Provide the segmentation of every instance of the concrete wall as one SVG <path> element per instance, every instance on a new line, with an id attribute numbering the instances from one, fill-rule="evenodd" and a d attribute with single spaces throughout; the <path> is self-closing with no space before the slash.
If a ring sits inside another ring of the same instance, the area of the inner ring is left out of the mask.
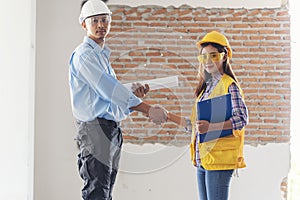
<path id="1" fill-rule="evenodd" d="M 35 0 L 28 0 L 14 1 L 1 1 L 0 12 L 0 22 L 2 27 L 0 34 L 0 68 L 1 72 L 0 85 L 0 117 L 1 129 L 0 134 L 1 142 L 0 149 L 1 153 L 0 170 L 1 177 L 0 182 L 0 199 L 15 200 L 32 199 L 33 156 L 34 110 L 34 87 L 35 82 L 34 78 L 35 68 Z"/>
<path id="2" fill-rule="evenodd" d="M 70 0 L 66 1 L 37 2 L 37 50 L 36 77 L 37 81 L 36 88 L 36 109 L 35 166 L 35 190 L 34 195 L 36 200 L 69 199 L 80 199 L 80 190 L 82 183 L 78 175 L 76 167 L 76 152 L 75 144 L 72 140 L 75 134 L 69 101 L 68 78 L 68 59 L 75 46 L 81 41 L 84 34 L 77 22 L 77 18 L 79 11 L 79 6 Z M 118 177 L 114 194 L 116 199 L 142 199 L 197 199 L 197 194 L 195 176 L 195 170 L 189 162 L 187 146 L 179 147 L 173 146 L 169 147 L 159 144 L 145 144 L 141 146 L 125 143 L 123 153 L 121 170 Z M 280 185 L 282 179 L 287 175 L 289 168 L 289 144 L 270 144 L 265 146 L 246 146 L 246 155 L 248 167 L 240 171 L 240 178 L 233 178 L 232 199 L 241 199 L 241 194 L 246 194 L 242 199 L 249 200 L 257 199 L 266 200 L 281 200 Z M 153 154 L 153 152 L 160 152 L 156 149 L 166 149 L 167 155 L 173 155 L 177 160 L 164 160 L 163 154 Z M 137 158 L 145 158 L 140 162 L 132 162 L 132 153 L 125 153 L 132 150 L 146 156 L 141 156 Z M 139 167 L 146 170 L 139 173 Z M 256 190 L 252 190 L 254 185 Z"/>
<path id="3" fill-rule="evenodd" d="M 160 200 L 166 199 L 181 200 L 189 199 L 190 200 L 198 200 L 196 172 L 190 161 L 189 150 L 187 147 L 167 147 L 163 145 L 153 145 L 147 144 L 140 146 L 130 144 L 126 144 L 123 150 L 123 156 L 121 160 L 121 172 L 118 177 L 116 187 L 114 193 L 116 199 L 145 200 L 151 200 L 155 199 Z M 250 146 L 246 146 L 245 151 L 245 155 L 247 164 L 246 168 L 238 170 L 238 177 L 234 176 L 232 180 L 232 184 L 230 196 L 230 200 L 251 200 L 255 199 L 264 200 L 282 200 L 282 195 L 280 189 L 281 182 L 287 175 L 290 167 L 285 163 L 289 163 L 289 145 L 283 144 L 278 145 L 274 144 L 257 147 Z M 142 162 L 132 162 L 136 158 Z"/>

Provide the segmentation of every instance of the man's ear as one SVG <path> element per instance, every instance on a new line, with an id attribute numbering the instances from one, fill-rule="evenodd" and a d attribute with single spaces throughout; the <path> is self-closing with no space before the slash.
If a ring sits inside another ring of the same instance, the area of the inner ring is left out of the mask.
<path id="1" fill-rule="evenodd" d="M 82 25 L 83 29 L 87 31 L 86 24 L 86 22 L 84 20 L 81 25 Z"/>

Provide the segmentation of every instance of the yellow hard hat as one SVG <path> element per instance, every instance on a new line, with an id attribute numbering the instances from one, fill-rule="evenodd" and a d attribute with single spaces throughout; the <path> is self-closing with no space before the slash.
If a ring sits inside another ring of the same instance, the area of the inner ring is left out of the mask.
<path id="1" fill-rule="evenodd" d="M 201 40 L 196 43 L 199 48 L 201 44 L 210 42 L 212 43 L 216 43 L 227 48 L 228 52 L 228 57 L 231 58 L 232 56 L 232 50 L 228 41 L 226 37 L 222 34 L 216 31 L 212 31 L 208 33 L 201 39 Z"/>

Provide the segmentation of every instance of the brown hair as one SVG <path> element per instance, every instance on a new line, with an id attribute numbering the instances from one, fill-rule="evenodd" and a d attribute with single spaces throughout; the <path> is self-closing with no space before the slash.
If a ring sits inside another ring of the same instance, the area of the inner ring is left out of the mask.
<path id="1" fill-rule="evenodd" d="M 200 53 L 201 52 L 203 48 L 209 45 L 211 45 L 217 49 L 219 53 L 225 52 L 226 58 L 223 63 L 223 69 L 224 73 L 228 75 L 232 78 L 237 82 L 239 82 L 238 81 L 232 69 L 229 58 L 228 57 L 228 53 L 227 48 L 223 46 L 216 43 L 207 42 L 202 44 L 201 45 Z M 200 65 L 199 70 L 199 82 L 197 86 L 196 87 L 195 92 L 194 92 L 196 97 L 198 97 L 203 90 L 205 90 L 206 86 L 206 82 L 211 78 L 211 75 L 204 70 Z"/>

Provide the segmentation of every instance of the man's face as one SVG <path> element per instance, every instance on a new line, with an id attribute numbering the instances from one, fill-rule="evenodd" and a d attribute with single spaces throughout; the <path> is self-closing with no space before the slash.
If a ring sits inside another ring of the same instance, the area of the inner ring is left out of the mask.
<path id="1" fill-rule="evenodd" d="M 85 20 L 82 25 L 83 27 L 87 32 L 87 36 L 89 37 L 98 43 L 102 41 L 103 42 L 108 34 L 110 30 L 111 22 L 111 18 L 109 15 L 103 14 L 105 15 L 98 15 L 90 17 L 86 19 Z"/>

